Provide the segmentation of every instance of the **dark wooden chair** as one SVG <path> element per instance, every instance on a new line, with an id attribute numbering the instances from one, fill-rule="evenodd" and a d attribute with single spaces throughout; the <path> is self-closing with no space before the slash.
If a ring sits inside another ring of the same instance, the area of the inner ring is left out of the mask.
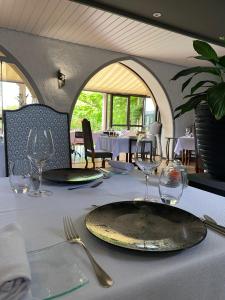
<path id="1" fill-rule="evenodd" d="M 86 163 L 85 168 L 89 167 L 88 166 L 88 159 L 86 158 L 90 157 L 92 158 L 93 168 L 95 168 L 95 158 L 101 158 L 102 160 L 102 168 L 105 168 L 105 159 L 108 158 L 112 159 L 112 154 L 113 153 L 102 150 L 95 150 L 94 147 L 92 135 L 92 132 L 90 123 L 87 119 L 83 119 L 82 122 L 82 127 L 84 140 L 85 156 Z"/>
<path id="2" fill-rule="evenodd" d="M 194 136 L 195 146 L 195 169 L 196 173 L 203 173 L 204 171 L 203 161 L 202 160 L 199 152 L 197 139 L 196 134 L 196 127 L 194 123 L 193 130 L 193 132 L 192 130 Z"/>

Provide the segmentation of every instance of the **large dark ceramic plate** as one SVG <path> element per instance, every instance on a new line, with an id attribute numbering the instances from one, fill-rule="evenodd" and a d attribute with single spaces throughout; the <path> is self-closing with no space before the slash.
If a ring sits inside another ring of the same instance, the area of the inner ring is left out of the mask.
<path id="1" fill-rule="evenodd" d="M 73 168 L 67 168 L 63 169 L 56 169 L 50 170 L 43 172 L 43 179 L 58 183 L 75 184 L 84 184 L 98 179 L 103 177 L 103 175 L 100 171 L 92 169 L 87 169 L 77 168 L 71 169 Z"/>
<path id="2" fill-rule="evenodd" d="M 99 238 L 107 242 L 121 247 L 143 251 L 158 252 L 176 251 L 185 249 L 193 246 L 201 242 L 205 237 L 207 233 L 207 229 L 201 220 L 190 213 L 178 208 L 161 204 L 142 201 L 126 201 L 122 202 L 111 203 L 97 208 L 90 212 L 86 217 L 86 226 L 90 232 Z"/>

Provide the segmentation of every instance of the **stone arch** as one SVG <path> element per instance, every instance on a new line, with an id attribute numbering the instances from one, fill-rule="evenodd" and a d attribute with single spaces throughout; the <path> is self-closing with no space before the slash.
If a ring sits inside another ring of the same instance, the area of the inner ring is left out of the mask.
<path id="1" fill-rule="evenodd" d="M 29 73 L 15 57 L 6 49 L 1 45 L 0 46 L 0 51 L 5 55 L 4 60 L 6 62 L 15 64 L 16 66 L 19 70 L 21 72 L 20 75 L 22 75 L 25 80 L 26 85 L 33 91 L 37 98 L 39 103 L 44 104 L 44 101 L 42 96 L 37 86 L 32 78 Z"/>
<path id="2" fill-rule="evenodd" d="M 162 144 L 164 151 L 163 151 L 165 155 L 165 137 L 174 137 L 174 121 L 173 117 L 172 106 L 169 97 L 160 80 L 150 69 L 137 59 L 132 57 L 121 57 L 123 58 L 118 58 L 110 61 L 100 66 L 86 78 L 75 97 L 71 109 L 70 114 L 71 116 L 77 99 L 79 95 L 89 80 L 98 72 L 105 67 L 113 63 L 118 62 L 122 62 L 126 65 L 132 70 L 139 75 L 139 76 L 145 83 L 148 87 L 152 93 L 158 105 L 160 112 L 161 116 L 162 128 L 163 128 L 162 133 Z"/>

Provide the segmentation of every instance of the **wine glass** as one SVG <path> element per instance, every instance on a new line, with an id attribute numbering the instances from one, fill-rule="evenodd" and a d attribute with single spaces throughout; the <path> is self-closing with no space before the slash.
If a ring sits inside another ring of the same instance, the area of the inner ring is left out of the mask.
<path id="1" fill-rule="evenodd" d="M 186 137 L 190 137 L 191 131 L 191 129 L 190 128 L 186 128 L 185 131 L 185 135 Z"/>
<path id="2" fill-rule="evenodd" d="M 162 151 L 160 138 L 158 134 L 150 134 L 146 135 L 139 135 L 136 146 L 135 157 L 135 163 L 138 167 L 145 175 L 145 183 L 146 185 L 145 194 L 144 198 L 137 198 L 134 200 L 154 201 L 154 199 L 149 197 L 148 189 L 149 177 L 156 169 L 161 163 L 162 161 Z"/>
<path id="3" fill-rule="evenodd" d="M 37 177 L 33 176 L 34 182 L 33 186 L 35 190 L 30 192 L 29 195 L 34 196 L 48 196 L 52 194 L 52 191 L 42 190 L 41 186 L 42 184 L 42 174 L 43 168 L 47 160 L 49 160 L 54 154 L 54 146 L 53 141 L 52 134 L 50 129 L 36 128 L 34 128 L 30 130 L 28 138 L 27 147 L 27 156 L 34 165 L 36 166 L 37 170 Z"/>

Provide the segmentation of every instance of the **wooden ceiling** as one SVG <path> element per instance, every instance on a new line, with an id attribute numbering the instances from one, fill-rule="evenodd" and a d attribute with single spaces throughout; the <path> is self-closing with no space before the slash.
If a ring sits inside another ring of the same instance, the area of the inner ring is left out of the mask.
<path id="1" fill-rule="evenodd" d="M 85 4 L 111 12 L 137 20 L 155 26 L 166 29 L 196 38 L 201 39 L 220 45 L 224 47 L 225 33 L 225 21 L 224 17 L 225 5 L 225 1 L 221 0 L 214 1 L 210 0 L 190 0 L 186 1 L 176 0 L 117 0 L 69 0 L 72 1 L 79 2 Z M 154 13 L 160 13 L 157 18 Z"/>
<path id="2" fill-rule="evenodd" d="M 143 81 L 137 74 L 132 71 L 127 67 L 120 63 L 114 63 L 104 68 L 94 75 L 88 82 L 84 88 L 84 90 L 93 91 L 116 94 L 121 94 L 149 96 L 151 95 L 150 91 Z"/>
<path id="3" fill-rule="evenodd" d="M 67 0 L 0 0 L 0 10 L 1 14 L 0 23 L 0 27 L 28 33 L 39 36 L 51 38 L 78 44 L 120 52 L 130 55 L 143 57 L 147 58 L 187 66 L 196 64 L 195 59 L 189 58 L 195 54 L 192 48 L 193 39 L 189 37 L 132 19 L 99 9 Z M 224 54 L 224 48 L 216 45 L 215 48 L 221 55 Z"/>

